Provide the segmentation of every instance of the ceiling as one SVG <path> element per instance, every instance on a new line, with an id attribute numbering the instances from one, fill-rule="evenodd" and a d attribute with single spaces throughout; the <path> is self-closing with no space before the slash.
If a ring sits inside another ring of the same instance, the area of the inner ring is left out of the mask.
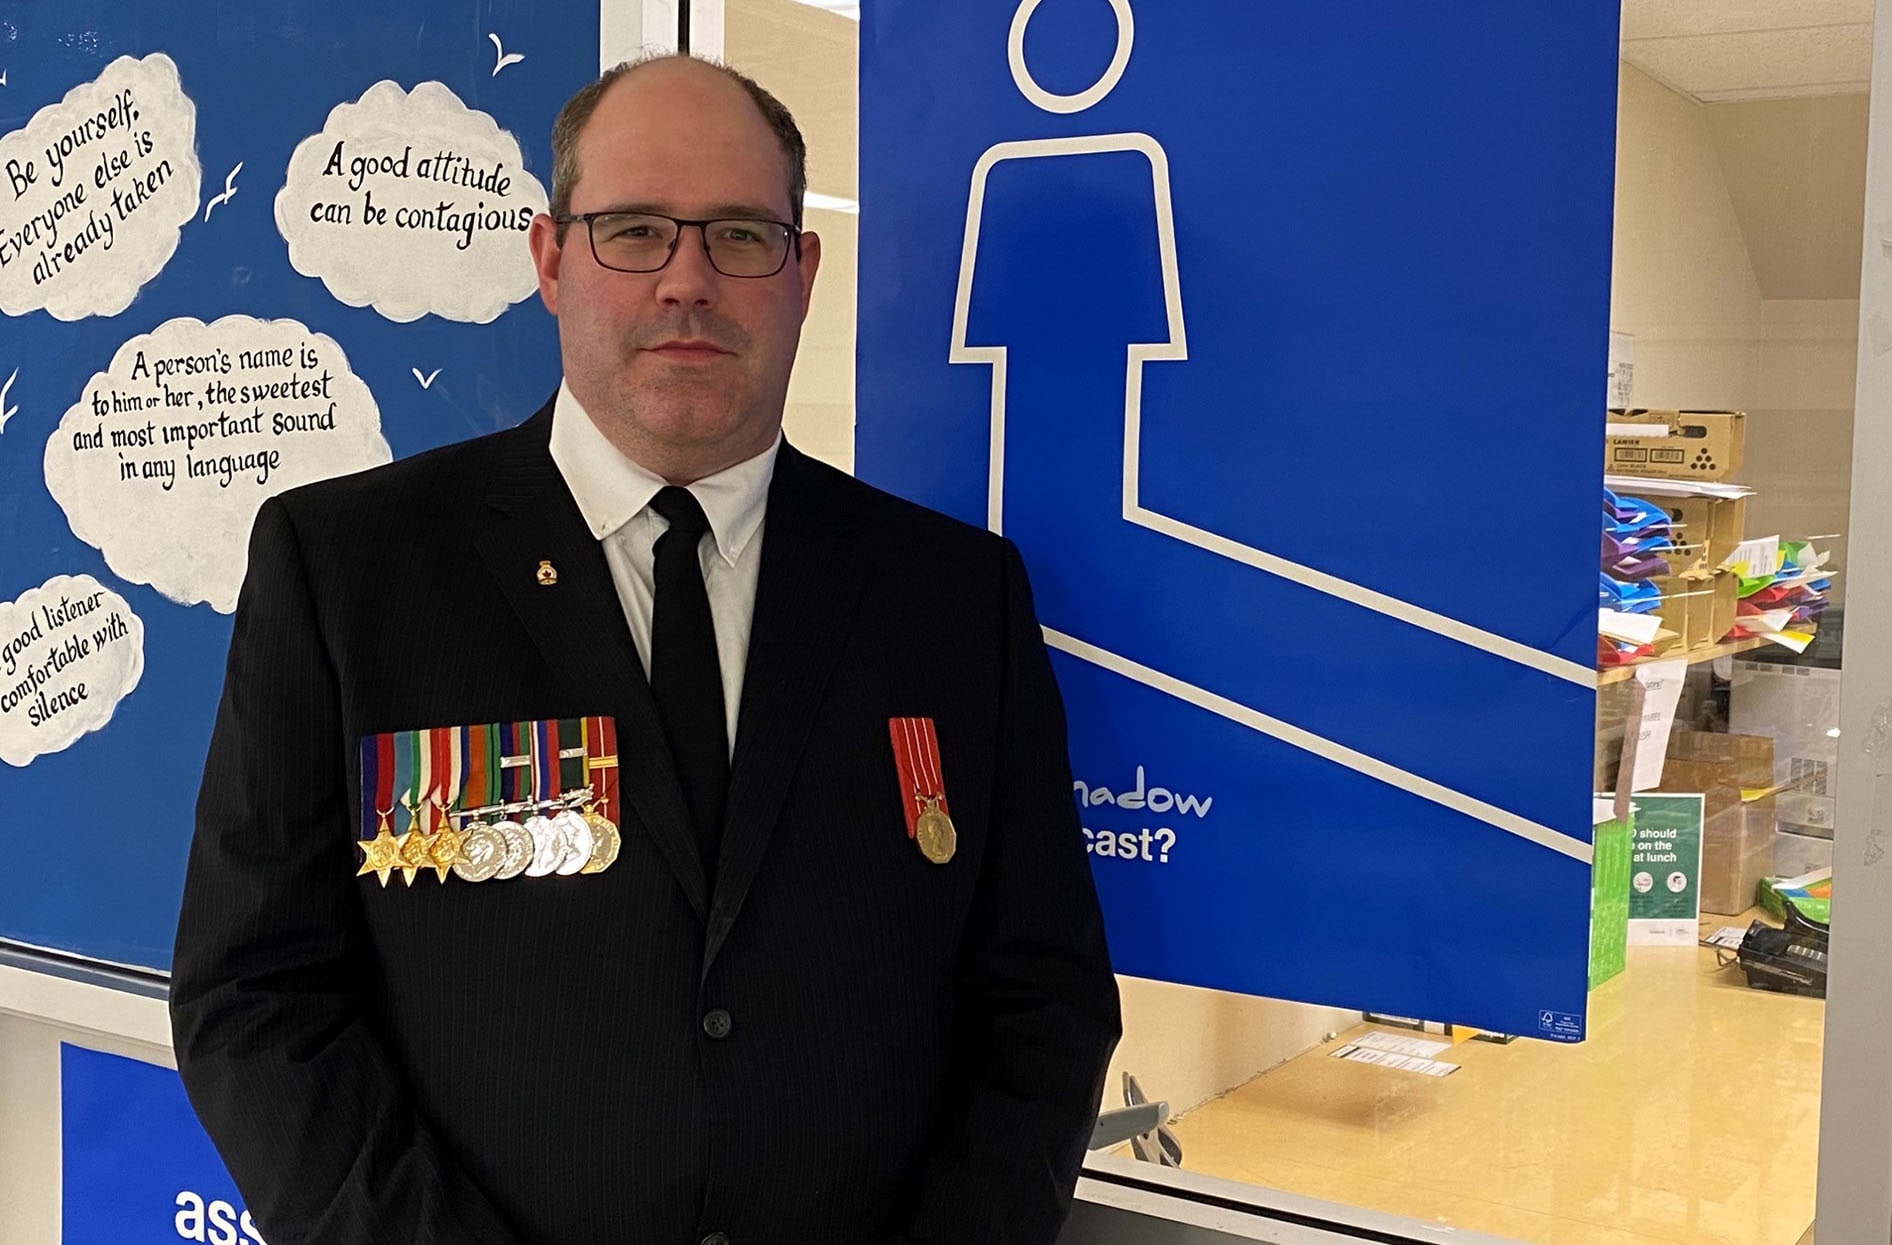
<path id="1" fill-rule="evenodd" d="M 1706 103 L 1865 92 L 1870 80 L 1873 0 L 1622 0 L 1622 58 L 1672 88 Z"/>

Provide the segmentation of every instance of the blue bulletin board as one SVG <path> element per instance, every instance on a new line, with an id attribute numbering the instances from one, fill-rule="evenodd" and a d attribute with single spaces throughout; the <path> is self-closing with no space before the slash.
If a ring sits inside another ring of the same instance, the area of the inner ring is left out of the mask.
<path id="1" fill-rule="evenodd" d="M 1078 801 L 1119 972 L 1150 978 L 1461 1023 L 1558 1040 L 1581 1039 L 1587 986 L 1595 636 L 1595 513 L 1608 327 L 1618 6 L 1220 0 L 973 0 L 953 5 L 867 0 L 862 39 L 857 468 L 862 478 L 1013 538 L 1023 550 L 1067 705 Z"/>
<path id="2" fill-rule="evenodd" d="M 0 569 L 0 883 L 0 939 L 167 971 L 197 787 L 216 704 L 249 523 L 265 495 L 514 424 L 537 408 L 558 383 L 556 326 L 537 301 L 523 230 L 550 190 L 550 128 L 557 109 L 599 66 L 599 6 L 499 0 L 275 0 L 267 4 L 168 0 L 14 0 L 0 24 Z"/>

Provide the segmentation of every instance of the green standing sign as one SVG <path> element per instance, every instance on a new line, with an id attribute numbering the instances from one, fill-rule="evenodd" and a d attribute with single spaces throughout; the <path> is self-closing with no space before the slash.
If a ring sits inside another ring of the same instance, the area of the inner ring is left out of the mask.
<path id="1" fill-rule="evenodd" d="M 1629 940 L 1630 945 L 1695 946 L 1699 940 L 1700 888 L 1704 795 L 1636 795 L 1631 837 L 1629 908 Z"/>

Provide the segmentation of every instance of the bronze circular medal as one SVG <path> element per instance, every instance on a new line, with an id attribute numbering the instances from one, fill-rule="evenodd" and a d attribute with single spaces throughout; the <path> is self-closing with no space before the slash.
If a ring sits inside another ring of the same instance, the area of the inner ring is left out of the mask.
<path id="1" fill-rule="evenodd" d="M 593 851 L 589 860 L 580 872 L 584 874 L 600 873 L 615 863 L 621 848 L 621 836 L 616 824 L 596 812 L 588 812 L 583 815 L 593 832 Z"/>
<path id="2" fill-rule="evenodd" d="M 915 829 L 915 836 L 921 852 L 928 861 L 937 864 L 944 864 L 951 861 L 956 851 L 956 830 L 949 816 L 936 807 L 929 807 L 918 817 Z"/>

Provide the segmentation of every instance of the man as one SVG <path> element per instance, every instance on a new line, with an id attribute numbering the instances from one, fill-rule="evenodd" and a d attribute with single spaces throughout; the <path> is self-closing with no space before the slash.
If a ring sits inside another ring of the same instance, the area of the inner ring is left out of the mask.
<path id="1" fill-rule="evenodd" d="M 683 57 L 624 68 L 573 98 L 555 128 L 554 208 L 530 232 L 545 304 L 558 318 L 565 381 L 554 400 L 519 428 L 280 496 L 259 512 L 199 809 L 176 947 L 172 1007 L 178 1066 L 195 1105 L 272 1245 L 439 1242 L 505 1245 L 1053 1242 L 1064 1217 L 1119 1027 L 1118 1002 L 1069 785 L 1062 711 L 1017 553 L 1009 544 L 874 491 L 781 443 L 785 390 L 821 249 L 800 227 L 803 143 L 781 104 L 741 76 Z"/>

